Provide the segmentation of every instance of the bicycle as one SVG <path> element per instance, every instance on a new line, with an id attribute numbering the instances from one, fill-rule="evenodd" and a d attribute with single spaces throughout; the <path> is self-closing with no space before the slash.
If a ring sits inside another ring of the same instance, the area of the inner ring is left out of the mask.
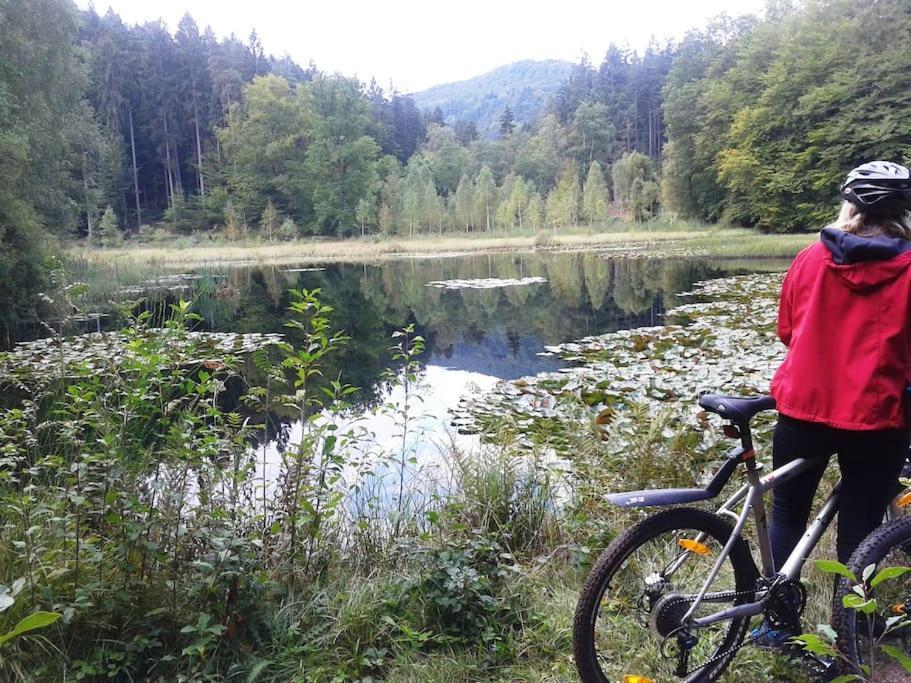
<path id="1" fill-rule="evenodd" d="M 699 406 L 725 418 L 724 435 L 740 439 L 705 488 L 654 489 L 611 494 L 606 499 L 622 508 L 690 505 L 716 498 L 741 464 L 748 480 L 714 512 L 695 507 L 672 507 L 639 521 L 611 543 L 594 564 L 584 584 L 574 617 L 573 640 L 576 666 L 584 683 L 647 683 L 679 679 L 692 683 L 715 681 L 731 663 L 744 641 L 752 617 L 762 614 L 771 627 L 800 633 L 800 618 L 806 603 L 806 590 L 799 580 L 804 564 L 837 513 L 840 486 L 838 482 L 779 571 L 774 569 L 765 510 L 765 493 L 814 466 L 808 459 L 797 459 L 763 476 L 755 455 L 750 422 L 757 413 L 775 408 L 775 400 L 767 396 L 744 398 L 709 394 L 699 397 Z M 911 548 L 911 518 L 905 516 L 878 529 L 863 541 L 848 564 L 859 578 L 868 563 L 881 563 L 894 549 Z M 849 644 L 842 670 L 857 671 L 865 643 L 859 632 L 857 614 L 838 603 L 833 618 L 840 644 Z M 742 531 L 751 516 L 759 552 L 760 568 Z M 612 662 L 598 654 L 611 641 L 624 652 L 624 662 Z M 835 668 L 832 663 L 810 658 L 811 669 L 828 676 Z M 836 594 L 841 597 L 852 589 L 847 580 L 840 581 Z M 911 590 L 900 604 L 911 610 Z"/>

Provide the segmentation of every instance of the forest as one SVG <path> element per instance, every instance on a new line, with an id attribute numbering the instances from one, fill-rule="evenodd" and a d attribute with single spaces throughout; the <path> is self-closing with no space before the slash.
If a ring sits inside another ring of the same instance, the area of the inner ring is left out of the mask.
<path id="1" fill-rule="evenodd" d="M 728 446 L 689 399 L 703 391 L 762 393 L 785 353 L 774 332 L 782 269 L 834 214 L 844 171 L 869 158 L 911 159 L 911 4 L 906 0 L 772 0 L 761 17 L 719 17 L 673 42 L 655 42 L 640 52 L 613 44 L 597 62 L 582 58 L 533 122 L 504 106 L 493 136 L 472 120 L 421 109 L 410 95 L 271 53 L 258 35 L 220 37 L 188 14 L 174 27 L 157 22 L 134 25 L 65 0 L 0 0 L 0 348 L 0 427 L 0 681 L 80 680 L 193 681 L 572 681 L 573 610 L 581 583 L 599 550 L 630 526 L 632 517 L 607 504 L 605 491 L 699 486 Z M 807 681 L 793 660 L 750 648 L 725 680 Z M 636 645 L 634 622 L 616 627 L 616 668 L 666 655 Z M 303 258 L 306 247 L 388 248 L 388 260 Z M 153 259 L 188 246 L 227 255 L 216 266 Z M 685 241 L 659 232 L 678 218 L 699 225 Z M 279 264 L 247 258 L 259 248 L 294 252 Z M 826 595 L 808 606 L 807 625 L 826 620 Z M 563 248 L 574 237 L 603 240 L 598 249 Z M 436 242 L 454 250 L 444 259 L 416 251 Z M 453 402 L 435 415 L 440 431 L 423 420 L 441 397 Z M 727 240 L 729 260 L 705 246 Z M 818 573 L 807 575 L 812 589 L 832 583 Z M 757 441 L 768 443 L 768 422 L 757 426 Z M 752 241 L 776 241 L 774 254 Z"/>
<path id="2" fill-rule="evenodd" d="M 502 112 L 497 139 L 482 139 L 472 120 L 446 125 L 440 111 L 419 111 L 410 96 L 267 54 L 257 34 L 219 38 L 187 14 L 173 31 L 160 21 L 128 26 L 114 12 L 79 11 L 67 0 L 6 1 L 0 5 L 0 171 L 5 182 L 0 194 L 0 292 L 5 320 L 31 317 L 34 301 L 20 291 L 42 281 L 45 235 L 85 238 L 102 245 L 197 234 L 228 239 L 293 239 L 310 235 L 418 234 L 601 227 L 621 218 L 646 221 L 660 212 L 781 232 L 813 230 L 829 219 L 836 186 L 846 169 L 870 157 L 907 161 L 910 139 L 911 6 L 901 0 L 780 2 L 770 4 L 764 18 L 722 16 L 675 43 L 653 43 L 641 54 L 611 44 L 600 64 L 578 63 L 538 121 L 517 126 L 508 108 Z"/>

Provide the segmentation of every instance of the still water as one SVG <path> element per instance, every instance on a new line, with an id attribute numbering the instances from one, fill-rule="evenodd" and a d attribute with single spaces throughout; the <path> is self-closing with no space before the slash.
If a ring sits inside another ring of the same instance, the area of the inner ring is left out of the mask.
<path id="1" fill-rule="evenodd" d="M 108 316 L 88 324 L 117 327 L 116 309 L 103 306 L 119 294 L 145 298 L 144 306 L 159 311 L 178 298 L 194 300 L 200 328 L 220 332 L 279 332 L 297 341 L 286 327 L 291 288 L 319 289 L 322 302 L 334 308 L 330 316 L 333 330 L 343 330 L 351 339 L 330 362 L 324 374 L 359 388 L 349 414 L 381 444 L 391 445 L 397 431 L 393 420 L 380 407 L 401 402 L 401 388 L 391 387 L 385 370 L 396 365 L 390 354 L 393 333 L 411 323 L 427 343 L 420 380 L 419 425 L 412 448 L 428 453 L 450 439 L 449 412 L 464 394 L 483 391 L 498 381 L 559 369 L 559 360 L 541 354 L 547 346 L 620 329 L 661 324 L 664 310 L 678 303 L 678 293 L 689 290 L 695 281 L 756 269 L 756 264 L 688 258 L 622 258 L 599 252 L 538 253 L 412 258 L 385 261 L 374 265 L 333 263 L 322 266 L 282 266 L 240 265 L 201 269 L 181 274 L 120 271 L 96 289 L 94 309 Z M 287 415 L 276 430 L 273 447 L 279 452 L 301 428 Z"/>

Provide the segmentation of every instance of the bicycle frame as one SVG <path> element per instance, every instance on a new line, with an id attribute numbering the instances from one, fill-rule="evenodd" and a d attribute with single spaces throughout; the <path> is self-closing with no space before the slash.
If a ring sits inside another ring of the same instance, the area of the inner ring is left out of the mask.
<path id="1" fill-rule="evenodd" d="M 761 613 L 767 599 L 767 595 L 759 600 L 730 608 L 699 618 L 693 618 L 694 613 L 703 602 L 712 602 L 708 591 L 741 535 L 749 517 L 753 515 L 762 568 L 762 576 L 773 581 L 778 577 L 797 580 L 808 557 L 838 512 L 840 481 L 835 487 L 780 570 L 776 572 L 773 561 L 764 504 L 764 495 L 776 486 L 794 478 L 816 465 L 807 459 L 797 459 L 760 478 L 760 467 L 753 465 L 747 469 L 748 483 L 744 485 L 717 509 L 717 513 L 733 517 L 736 521 L 733 531 L 715 562 L 699 592 L 682 621 L 688 621 L 697 626 L 705 626 L 729 619 L 754 616 Z M 669 569 L 669 575 L 685 563 L 686 555 L 682 555 Z M 735 448 L 728 455 L 742 457 L 745 448 Z M 742 503 L 742 509 L 738 514 L 733 510 Z"/>

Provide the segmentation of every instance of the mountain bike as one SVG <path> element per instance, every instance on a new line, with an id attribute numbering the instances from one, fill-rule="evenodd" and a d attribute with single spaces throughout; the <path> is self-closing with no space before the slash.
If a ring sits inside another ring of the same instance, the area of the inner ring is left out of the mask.
<path id="1" fill-rule="evenodd" d="M 751 618 L 761 614 L 770 627 L 800 634 L 800 619 L 808 598 L 800 577 L 805 562 L 838 512 L 840 481 L 834 488 L 779 571 L 774 568 L 765 509 L 765 493 L 814 466 L 808 459 L 797 459 L 763 476 L 754 450 L 750 421 L 759 412 L 775 408 L 775 399 L 765 396 L 744 398 L 710 394 L 699 397 L 699 406 L 725 418 L 724 434 L 741 441 L 727 455 L 706 487 L 644 490 L 607 495 L 609 502 L 624 508 L 686 505 L 716 498 L 740 466 L 745 470 L 746 482 L 714 512 L 695 507 L 672 507 L 641 520 L 613 541 L 597 560 L 583 585 L 574 620 L 574 657 L 584 683 L 646 683 L 678 680 L 700 683 L 717 680 L 744 645 Z M 859 578 L 867 564 L 900 564 L 911 546 L 911 517 L 900 517 L 868 535 L 848 564 Z M 861 663 L 870 639 L 856 613 L 837 602 L 833 622 L 846 655 L 840 666 L 849 671 Z M 758 568 L 744 529 L 751 517 L 760 563 Z M 911 607 L 911 591 L 894 597 L 897 612 Z M 818 659 L 809 664 L 819 674 L 831 674 L 834 665 Z M 838 584 L 839 597 L 852 588 L 846 579 Z"/>

